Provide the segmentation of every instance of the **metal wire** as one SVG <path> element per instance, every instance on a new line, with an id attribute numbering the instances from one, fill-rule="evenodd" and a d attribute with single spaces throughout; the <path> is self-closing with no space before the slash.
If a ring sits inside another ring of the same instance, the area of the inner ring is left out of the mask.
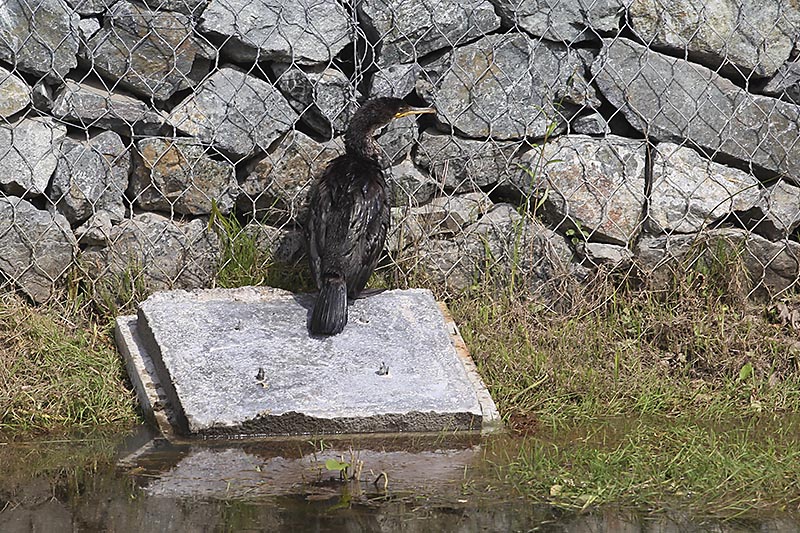
<path id="1" fill-rule="evenodd" d="M 125 306 L 153 290 L 253 283 L 302 284 L 306 198 L 310 182 L 343 148 L 341 136 L 360 101 L 389 94 L 438 107 L 438 116 L 394 122 L 378 138 L 386 153 L 394 220 L 378 277 L 388 284 L 429 284 L 443 297 L 454 297 L 484 282 L 540 293 L 553 306 L 597 274 L 620 273 L 656 284 L 664 272 L 744 273 L 746 294 L 779 298 L 794 292 L 800 279 L 800 107 L 796 106 L 800 74 L 795 46 L 800 32 L 800 10 L 789 1 L 732 1 L 713 4 L 652 0 L 253 0 L 149 0 L 139 3 L 80 0 L 10 0 L 0 5 L 0 278 L 4 290 L 20 291 L 36 302 L 83 294 L 92 305 Z"/>

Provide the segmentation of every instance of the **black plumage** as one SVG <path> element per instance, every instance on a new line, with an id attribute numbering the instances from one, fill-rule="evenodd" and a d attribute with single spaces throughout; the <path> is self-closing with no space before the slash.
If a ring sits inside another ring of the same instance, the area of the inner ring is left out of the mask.
<path id="1" fill-rule="evenodd" d="M 390 219 L 390 205 L 386 190 L 386 182 L 381 162 L 381 151 L 373 137 L 377 129 L 402 116 L 435 112 L 430 108 L 414 108 L 397 98 L 382 97 L 369 100 L 356 112 L 345 134 L 345 153 L 332 161 L 312 187 L 310 195 L 310 208 L 306 230 L 312 274 L 320 291 L 309 324 L 311 334 L 330 335 L 341 332 L 347 322 L 347 301 L 359 296 L 375 268 L 384 246 Z"/>

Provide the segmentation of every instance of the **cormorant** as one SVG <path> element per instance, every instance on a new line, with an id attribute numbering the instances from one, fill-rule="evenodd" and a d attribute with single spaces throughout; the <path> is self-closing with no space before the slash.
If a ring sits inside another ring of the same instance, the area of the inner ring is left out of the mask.
<path id="1" fill-rule="evenodd" d="M 390 220 L 390 204 L 386 192 L 386 183 L 381 162 L 381 150 L 373 137 L 376 130 L 396 118 L 423 113 L 435 113 L 435 109 L 412 107 L 399 98 L 381 97 L 366 101 L 354 115 L 345 134 L 345 153 L 331 161 L 317 181 L 312 185 L 306 234 L 309 245 L 310 264 L 319 292 L 309 325 L 310 333 L 320 335 L 333 335 L 342 331 L 347 322 L 347 301 L 360 295 L 373 271 L 383 249 Z"/>

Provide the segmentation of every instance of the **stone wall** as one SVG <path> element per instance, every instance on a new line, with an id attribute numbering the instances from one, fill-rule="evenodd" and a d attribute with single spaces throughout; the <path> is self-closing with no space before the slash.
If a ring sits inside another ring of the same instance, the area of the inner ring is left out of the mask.
<path id="1" fill-rule="evenodd" d="M 755 288 L 775 297 L 798 283 L 800 207 L 800 7 L 788 0 L 716 0 L 709 2 L 634 0 L 146 0 L 143 4 L 121 0 L 10 0 L 0 5 L 0 267 L 2 281 L 41 303 L 68 279 L 97 280 L 132 272 L 151 288 L 212 286 L 221 263 L 223 242 L 208 226 L 212 209 L 237 218 L 284 262 L 302 258 L 306 194 L 313 175 L 343 150 L 341 135 L 360 100 L 377 95 L 393 95 L 437 106 L 438 116 L 399 120 L 382 131 L 394 208 L 388 259 L 404 272 L 428 277 L 457 293 L 485 272 L 519 272 L 531 284 L 569 277 L 581 279 L 597 267 L 653 270 L 722 239 L 741 254 Z"/>

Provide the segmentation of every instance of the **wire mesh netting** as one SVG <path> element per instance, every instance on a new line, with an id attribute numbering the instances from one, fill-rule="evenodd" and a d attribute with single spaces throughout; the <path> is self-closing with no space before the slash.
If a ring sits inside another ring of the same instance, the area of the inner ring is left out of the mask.
<path id="1" fill-rule="evenodd" d="M 342 136 L 360 101 L 390 94 L 416 105 L 435 105 L 438 115 L 400 118 L 380 132 L 392 205 L 392 225 L 379 274 L 399 285 L 426 283 L 446 298 L 484 281 L 522 284 L 555 300 L 597 272 L 638 273 L 651 281 L 677 269 L 740 268 L 746 275 L 747 293 L 777 298 L 795 289 L 800 275 L 800 129 L 799 7 L 789 0 L 696 2 L 648 0 L 147 0 L 9 0 L 0 5 L 0 273 L 2 289 L 20 291 L 39 303 L 69 291 L 125 303 L 151 290 L 270 283 L 304 268 L 304 230 L 309 183 L 343 150 Z"/>

